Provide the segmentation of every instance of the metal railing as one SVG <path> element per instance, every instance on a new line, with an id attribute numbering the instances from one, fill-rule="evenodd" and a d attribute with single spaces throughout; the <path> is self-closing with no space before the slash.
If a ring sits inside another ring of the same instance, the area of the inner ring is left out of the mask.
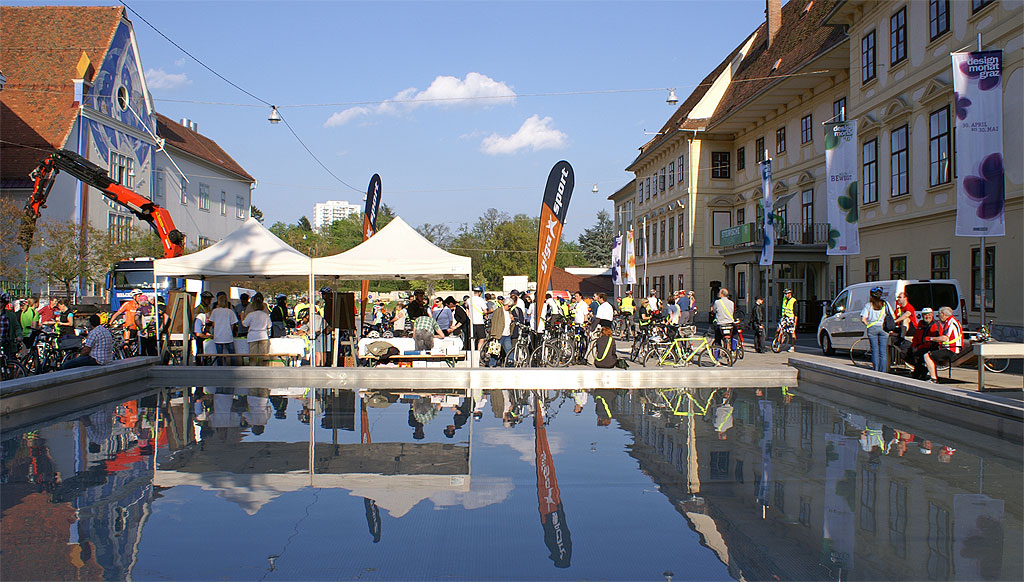
<path id="1" fill-rule="evenodd" d="M 827 244 L 829 228 L 827 223 L 788 223 L 776 225 L 776 245 L 798 245 Z M 755 225 L 750 241 L 740 243 L 733 245 L 723 245 L 728 247 L 749 246 L 760 246 L 763 241 L 763 228 L 759 225 Z"/>

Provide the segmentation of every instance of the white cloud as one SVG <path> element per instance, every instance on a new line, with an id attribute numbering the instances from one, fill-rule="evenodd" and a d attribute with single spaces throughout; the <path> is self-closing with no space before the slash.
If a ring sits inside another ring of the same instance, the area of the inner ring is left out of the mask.
<path id="1" fill-rule="evenodd" d="M 176 89 L 192 83 L 188 78 L 186 73 L 167 73 L 163 68 L 147 69 L 145 73 L 147 83 L 150 89 Z"/>
<path id="2" fill-rule="evenodd" d="M 528 433 L 518 433 L 507 429 L 489 428 L 482 431 L 481 439 L 485 444 L 497 446 L 506 446 L 518 452 L 522 461 L 534 465 L 536 456 L 535 443 L 535 437 L 532 431 Z M 548 434 L 549 444 L 549 449 L 552 455 L 560 454 L 564 449 L 563 443 L 560 434 Z"/>
<path id="3" fill-rule="evenodd" d="M 185 58 L 180 58 L 174 61 L 174 65 L 179 68 L 184 66 L 186 62 Z"/>
<path id="4" fill-rule="evenodd" d="M 375 114 L 387 114 L 394 115 L 427 105 L 434 106 L 487 106 L 514 102 L 516 94 L 508 85 L 480 73 L 470 72 L 462 79 L 452 76 L 437 76 L 427 89 L 420 91 L 415 88 L 408 88 L 397 93 L 393 98 L 372 106 L 355 106 L 332 114 L 324 124 L 325 128 L 343 125 L 355 118 Z"/>
<path id="5" fill-rule="evenodd" d="M 521 127 L 512 135 L 504 136 L 494 133 L 484 139 L 481 144 L 481 151 L 490 155 L 513 154 L 523 149 L 530 148 L 534 151 L 545 149 L 557 149 L 565 147 L 567 140 L 567 134 L 551 127 L 552 117 L 546 117 L 542 118 L 538 115 L 533 115 L 524 121 Z"/>

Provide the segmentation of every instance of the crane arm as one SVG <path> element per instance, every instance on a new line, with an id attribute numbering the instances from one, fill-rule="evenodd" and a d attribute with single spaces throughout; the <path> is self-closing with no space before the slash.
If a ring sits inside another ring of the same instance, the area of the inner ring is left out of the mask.
<path id="1" fill-rule="evenodd" d="M 106 198 L 126 208 L 140 219 L 146 221 L 154 230 L 162 242 L 166 258 L 181 256 L 183 252 L 184 235 L 176 229 L 168 211 L 145 197 L 127 188 L 110 178 L 107 171 L 72 151 L 60 149 L 45 159 L 31 172 L 30 177 L 33 181 L 33 192 L 26 204 L 18 239 L 20 245 L 28 252 L 31 246 L 36 224 L 58 173 L 63 171 L 86 184 L 95 188 Z"/>

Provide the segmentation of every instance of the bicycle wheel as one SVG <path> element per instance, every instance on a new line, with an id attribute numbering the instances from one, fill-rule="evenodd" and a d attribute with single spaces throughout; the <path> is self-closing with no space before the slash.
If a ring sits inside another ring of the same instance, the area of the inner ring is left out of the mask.
<path id="1" fill-rule="evenodd" d="M 17 379 L 25 377 L 29 375 L 26 369 L 19 362 L 12 360 L 7 360 L 0 370 L 0 375 L 4 381 Z"/>
<path id="2" fill-rule="evenodd" d="M 731 366 L 733 362 L 731 352 L 728 350 L 719 346 L 708 344 L 701 348 L 697 355 L 697 362 L 699 367 Z"/>
<path id="3" fill-rule="evenodd" d="M 512 349 L 506 357 L 505 366 L 508 367 L 523 367 L 527 365 L 530 355 L 528 347 L 525 343 L 519 342 L 514 344 Z"/>
<path id="4" fill-rule="evenodd" d="M 856 366 L 867 369 L 873 368 L 870 344 L 867 337 L 862 337 L 854 343 L 850 350 L 850 354 L 851 362 Z"/>
<path id="5" fill-rule="evenodd" d="M 776 334 L 775 338 L 773 340 L 771 348 L 774 353 L 778 353 L 784 350 L 789 341 L 791 337 L 789 334 L 783 331 Z"/>
<path id="6" fill-rule="evenodd" d="M 744 347 L 742 342 L 737 338 L 736 342 L 737 346 L 736 349 L 732 350 L 734 358 L 734 360 L 740 360 L 744 358 Z"/>
<path id="7" fill-rule="evenodd" d="M 995 373 L 1003 373 L 1008 367 L 1009 363 L 1009 359 L 1005 358 L 999 358 L 995 359 L 986 359 L 984 362 L 985 369 Z"/>

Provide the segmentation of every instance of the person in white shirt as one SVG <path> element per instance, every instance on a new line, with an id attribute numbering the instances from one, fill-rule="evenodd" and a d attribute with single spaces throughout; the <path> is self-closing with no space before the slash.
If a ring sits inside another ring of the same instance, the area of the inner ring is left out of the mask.
<path id="1" fill-rule="evenodd" d="M 597 323 L 605 327 L 611 328 L 614 317 L 614 309 L 611 304 L 607 300 L 607 295 L 602 292 L 597 294 L 597 300 L 599 304 L 596 315 Z"/>
<path id="2" fill-rule="evenodd" d="M 271 325 L 270 315 L 266 308 L 263 295 L 257 292 L 252 299 L 252 311 L 244 318 L 243 323 L 248 329 L 247 338 L 250 355 L 263 355 L 269 353 L 269 332 Z M 266 360 L 259 358 L 250 360 L 250 365 L 266 365 Z"/>
<path id="3" fill-rule="evenodd" d="M 589 313 L 589 307 L 583 299 L 582 295 L 578 291 L 574 295 L 573 314 L 574 320 L 574 324 L 581 327 L 585 326 Z"/>
<path id="4" fill-rule="evenodd" d="M 655 292 L 652 290 L 648 298 L 649 308 L 652 313 L 658 313 L 660 304 Z"/>
<path id="5" fill-rule="evenodd" d="M 213 324 L 213 339 L 217 354 L 235 354 L 234 337 L 234 327 L 238 321 L 237 315 L 229 306 L 226 294 L 222 294 L 217 297 L 216 305 L 207 317 L 209 322 Z M 229 363 L 218 357 L 216 365 L 234 364 L 235 359 L 231 358 Z"/>
<path id="6" fill-rule="evenodd" d="M 483 288 L 479 286 L 473 288 L 473 295 L 470 299 L 469 304 L 469 308 L 473 330 L 473 337 L 476 338 L 477 344 L 476 349 L 480 350 L 486 340 L 485 316 L 487 312 L 487 306 L 486 301 L 482 296 L 483 292 Z"/>

